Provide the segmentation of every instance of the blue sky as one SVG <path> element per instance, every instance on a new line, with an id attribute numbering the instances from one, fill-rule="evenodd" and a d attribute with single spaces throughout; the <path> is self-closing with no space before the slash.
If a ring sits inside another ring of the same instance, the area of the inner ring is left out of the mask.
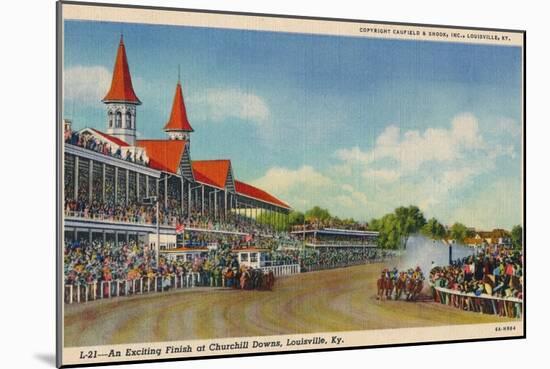
<path id="1" fill-rule="evenodd" d="M 382 215 L 399 205 L 418 204 L 428 216 L 435 216 L 447 223 L 458 221 L 477 227 L 510 227 L 521 222 L 521 48 L 506 47 L 281 33 L 97 22 L 66 21 L 65 29 L 65 116 L 73 119 L 75 128 L 88 126 L 105 129 L 105 110 L 100 101 L 108 88 L 119 36 L 123 33 L 135 90 L 143 104 L 138 109 L 137 126 L 141 137 L 164 138 L 162 128 L 168 117 L 180 64 L 183 90 L 190 121 L 195 131 L 192 137 L 192 159 L 231 158 L 236 177 L 267 189 L 300 210 L 316 204 L 327 207 L 335 214 L 365 220 Z"/>

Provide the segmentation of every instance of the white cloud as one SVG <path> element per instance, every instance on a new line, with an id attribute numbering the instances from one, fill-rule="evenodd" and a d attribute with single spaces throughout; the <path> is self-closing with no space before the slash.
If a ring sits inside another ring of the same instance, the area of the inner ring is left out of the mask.
<path id="1" fill-rule="evenodd" d="M 282 199 L 295 209 L 304 210 L 316 205 L 327 207 L 334 209 L 333 204 L 335 196 L 335 187 L 333 180 L 308 165 L 295 169 L 280 167 L 270 168 L 262 177 L 252 182 L 252 184 L 265 190 Z"/>
<path id="2" fill-rule="evenodd" d="M 104 96 L 107 92 L 109 88 L 111 80 L 111 72 L 106 68 L 102 66 L 77 66 L 69 68 L 64 71 L 64 97 L 66 101 L 77 101 L 82 104 L 97 104 Z"/>
<path id="3" fill-rule="evenodd" d="M 383 160 L 389 160 L 396 163 L 400 171 L 404 174 L 416 171 L 426 162 L 449 162 L 461 158 L 466 150 L 475 150 L 484 146 L 483 140 L 479 132 L 477 119 L 472 114 L 463 114 L 454 118 L 450 128 L 429 128 L 422 132 L 415 130 L 406 131 L 402 135 L 400 128 L 394 125 L 388 126 L 377 139 L 373 149 L 365 152 L 358 147 L 354 147 L 350 149 L 341 149 L 336 152 L 336 156 L 344 162 L 368 165 Z M 379 174 L 388 178 L 388 172 L 381 171 Z M 391 172 L 391 177 L 395 179 L 400 177 Z M 373 173 L 365 173 L 366 176 Z"/>
<path id="4" fill-rule="evenodd" d="M 364 192 L 358 191 L 352 186 L 348 184 L 343 184 L 341 187 L 342 190 L 340 195 L 336 196 L 336 201 L 338 205 L 343 206 L 347 208 L 366 208 L 369 204 L 368 198 Z"/>
<path id="5" fill-rule="evenodd" d="M 367 168 L 362 175 L 365 179 L 371 179 L 371 178 L 379 180 L 383 182 L 393 182 L 400 178 L 402 174 L 398 170 L 386 169 L 373 169 Z"/>
<path id="6" fill-rule="evenodd" d="M 284 195 L 297 188 L 304 190 L 326 186 L 331 184 L 331 180 L 310 166 L 305 165 L 296 170 L 280 167 L 274 167 L 269 169 L 264 176 L 256 180 L 253 184 L 276 194 Z"/>
<path id="7" fill-rule="evenodd" d="M 196 118 L 200 120 L 207 120 L 215 122 L 221 122 L 229 118 L 235 118 L 255 124 L 264 125 L 268 120 L 270 116 L 270 110 L 268 105 L 263 98 L 255 94 L 235 88 L 225 89 L 216 88 L 206 90 L 204 95 L 199 96 L 190 101 L 196 106 L 197 112 Z"/>
<path id="8" fill-rule="evenodd" d="M 397 125 L 389 125 L 376 139 L 372 149 L 364 150 L 357 146 L 336 151 L 335 156 L 340 162 L 332 167 L 332 172 L 342 177 L 340 181 L 355 181 L 359 178 L 363 178 L 363 190 L 370 200 L 369 209 L 383 209 L 385 203 L 394 206 L 412 203 L 417 204 L 422 210 L 443 216 L 452 210 L 463 207 L 462 190 L 475 183 L 480 177 L 493 171 L 497 166 L 498 158 L 514 158 L 516 154 L 513 145 L 508 145 L 501 141 L 496 140 L 496 133 L 485 132 L 486 138 L 481 134 L 478 120 L 473 114 L 465 113 L 456 116 L 447 127 L 428 128 L 424 130 L 412 130 L 402 131 Z M 505 121 L 500 135 L 514 136 L 513 122 Z M 343 204 L 351 206 L 354 202 L 341 198 Z"/>

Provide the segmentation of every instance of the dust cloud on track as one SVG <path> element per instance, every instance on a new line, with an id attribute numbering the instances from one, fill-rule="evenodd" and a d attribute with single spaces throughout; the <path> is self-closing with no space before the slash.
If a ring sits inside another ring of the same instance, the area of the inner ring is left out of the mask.
<path id="1" fill-rule="evenodd" d="M 413 327 L 498 322 L 510 321 L 509 319 L 463 311 L 431 302 L 381 301 L 376 300 L 376 281 L 383 264 L 372 264 L 338 269 L 307 273 L 277 279 L 273 291 L 246 291 L 223 289 L 211 289 L 183 290 L 124 298 L 96 301 L 85 304 L 65 305 L 65 347 L 80 346 L 235 337 L 323 332 Z"/>

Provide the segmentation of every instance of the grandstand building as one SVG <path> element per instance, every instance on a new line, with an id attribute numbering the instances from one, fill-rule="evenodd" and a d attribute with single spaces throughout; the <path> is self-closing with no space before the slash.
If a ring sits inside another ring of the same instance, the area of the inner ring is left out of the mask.
<path id="1" fill-rule="evenodd" d="M 124 42 L 121 36 L 115 61 L 110 89 L 102 100 L 106 109 L 106 129 L 85 128 L 74 132 L 71 120 L 64 119 L 65 144 L 64 149 L 64 229 L 66 241 L 88 240 L 93 241 L 128 242 L 132 240 L 145 246 L 175 253 L 189 254 L 190 250 L 177 242 L 176 227 L 198 231 L 243 234 L 228 227 L 220 230 L 209 227 L 198 227 L 185 223 L 200 217 L 211 224 L 228 223 L 230 219 L 253 223 L 259 217 L 272 219 L 272 225 L 285 222 L 291 208 L 288 204 L 263 190 L 238 180 L 228 159 L 212 160 L 192 160 L 191 143 L 193 130 L 187 115 L 181 83 L 177 82 L 170 116 L 164 126 L 166 139 L 140 139 L 136 134 L 138 107 L 142 104 L 133 88 Z"/>
<path id="2" fill-rule="evenodd" d="M 350 229 L 332 228 L 321 228 L 296 230 L 291 232 L 294 236 L 302 238 L 304 242 L 304 246 L 313 249 L 323 251 L 329 249 L 355 248 L 358 249 L 376 249 L 379 232 L 373 231 L 366 231 Z"/>

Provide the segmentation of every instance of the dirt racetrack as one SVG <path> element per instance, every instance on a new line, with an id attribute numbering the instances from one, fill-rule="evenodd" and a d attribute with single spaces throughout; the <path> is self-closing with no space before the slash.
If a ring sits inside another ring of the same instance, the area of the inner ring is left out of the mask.
<path id="1" fill-rule="evenodd" d="M 509 319 L 463 311 L 431 302 L 381 301 L 376 300 L 376 279 L 383 265 L 371 264 L 302 274 L 277 280 L 273 291 L 246 291 L 222 289 L 207 289 L 181 290 L 164 293 L 97 301 L 84 304 L 65 305 L 65 347 L 214 338 L 357 330 L 497 322 L 503 322 Z"/>

